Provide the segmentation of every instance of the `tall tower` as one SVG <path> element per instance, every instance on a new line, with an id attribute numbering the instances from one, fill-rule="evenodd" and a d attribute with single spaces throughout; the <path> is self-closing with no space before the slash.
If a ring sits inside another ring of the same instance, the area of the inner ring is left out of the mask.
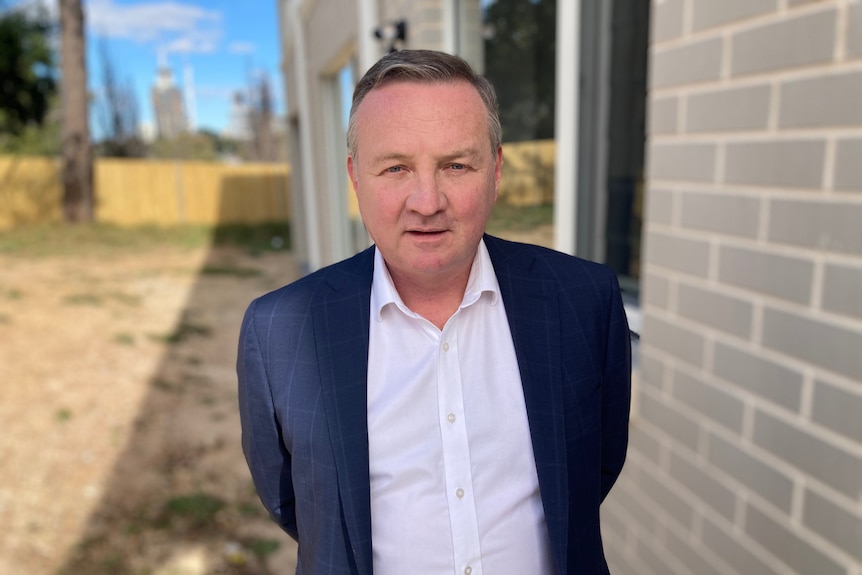
<path id="1" fill-rule="evenodd" d="M 155 83 L 151 92 L 156 121 L 157 134 L 161 138 L 173 138 L 188 130 L 188 123 L 180 89 L 173 82 L 172 70 L 163 64 L 158 71 Z"/>

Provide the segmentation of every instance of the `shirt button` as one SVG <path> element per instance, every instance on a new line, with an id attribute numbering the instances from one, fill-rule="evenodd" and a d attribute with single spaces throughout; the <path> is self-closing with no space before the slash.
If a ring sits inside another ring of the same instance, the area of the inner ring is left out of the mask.
<path id="1" fill-rule="evenodd" d="M 471 575 L 472 571 L 472 570 L 471 566 L 467 566 L 464 570 L 464 574 L 467 575 Z"/>
<path id="2" fill-rule="evenodd" d="M 447 416 L 447 420 L 451 423 L 454 423 L 456 420 L 456 416 L 452 413 L 451 413 Z"/>
<path id="3" fill-rule="evenodd" d="M 463 489 L 459 488 L 456 491 L 456 495 L 459 499 L 463 498 L 464 494 L 465 493 Z"/>
<path id="4" fill-rule="evenodd" d="M 442 348 L 444 352 L 448 352 L 449 348 L 449 344 L 444 342 L 442 346 Z"/>

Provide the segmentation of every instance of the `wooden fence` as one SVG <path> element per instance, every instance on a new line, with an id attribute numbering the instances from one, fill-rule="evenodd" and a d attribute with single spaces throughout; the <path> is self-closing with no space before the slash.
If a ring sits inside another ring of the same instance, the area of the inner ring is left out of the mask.
<path id="1" fill-rule="evenodd" d="M 213 163 L 152 160 L 96 159 L 95 166 L 96 221 L 120 225 L 193 223 L 197 224 L 254 223 L 290 220 L 289 167 L 285 164 L 253 164 L 231 165 Z M 62 220 L 60 163 L 57 159 L 28 157 L 0 156 L 0 229 L 35 223 L 56 222 Z M 517 206 L 548 204 L 553 201 L 555 144 L 553 140 L 505 143 L 503 173 L 500 189 L 500 201 Z"/>
<path id="2" fill-rule="evenodd" d="M 273 221 L 288 221 L 290 217 L 289 184 L 289 166 L 282 164 L 254 164 L 232 165 L 198 162 L 104 159 L 97 159 L 94 168 L 96 221 L 120 225 L 193 223 L 197 224 L 254 223 Z M 58 159 L 0 156 L 0 228 L 8 228 L 26 224 L 55 222 L 62 220 L 60 164 Z"/>

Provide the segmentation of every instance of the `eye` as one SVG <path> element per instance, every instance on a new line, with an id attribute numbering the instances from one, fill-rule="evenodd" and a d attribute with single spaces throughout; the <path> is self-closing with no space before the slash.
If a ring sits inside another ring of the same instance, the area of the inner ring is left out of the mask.
<path id="1" fill-rule="evenodd" d="M 467 166 L 463 164 L 459 163 L 452 163 L 454 164 L 450 164 L 450 168 L 457 171 L 463 170 L 467 169 Z"/>
<path id="2" fill-rule="evenodd" d="M 393 166 L 388 168 L 385 171 L 388 173 L 398 173 L 404 170 L 402 166 Z"/>

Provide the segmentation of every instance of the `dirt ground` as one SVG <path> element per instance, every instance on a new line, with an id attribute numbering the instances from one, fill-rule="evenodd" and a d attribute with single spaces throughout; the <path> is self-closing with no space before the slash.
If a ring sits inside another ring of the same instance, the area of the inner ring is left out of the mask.
<path id="1" fill-rule="evenodd" d="M 251 299 L 298 277 L 291 255 L 283 251 L 254 255 L 235 247 L 203 248 L 159 247 L 138 252 L 30 257 L 0 255 L 0 571 L 0 575 L 115 575 L 293 574 L 295 566 L 295 545 L 262 512 L 241 452 L 235 377 L 236 342 L 243 312 Z M 551 242 L 548 229 L 515 237 L 544 244 Z"/>
<path id="2" fill-rule="evenodd" d="M 200 574 L 288 574 L 294 571 L 294 544 L 262 513 L 240 449 L 235 376 L 236 341 L 244 308 L 252 298 L 297 277 L 290 254 L 251 255 L 238 248 L 162 248 L 131 254 L 24 258 L 0 255 L 0 526 L 0 575 L 111 574 L 193 575 Z"/>

